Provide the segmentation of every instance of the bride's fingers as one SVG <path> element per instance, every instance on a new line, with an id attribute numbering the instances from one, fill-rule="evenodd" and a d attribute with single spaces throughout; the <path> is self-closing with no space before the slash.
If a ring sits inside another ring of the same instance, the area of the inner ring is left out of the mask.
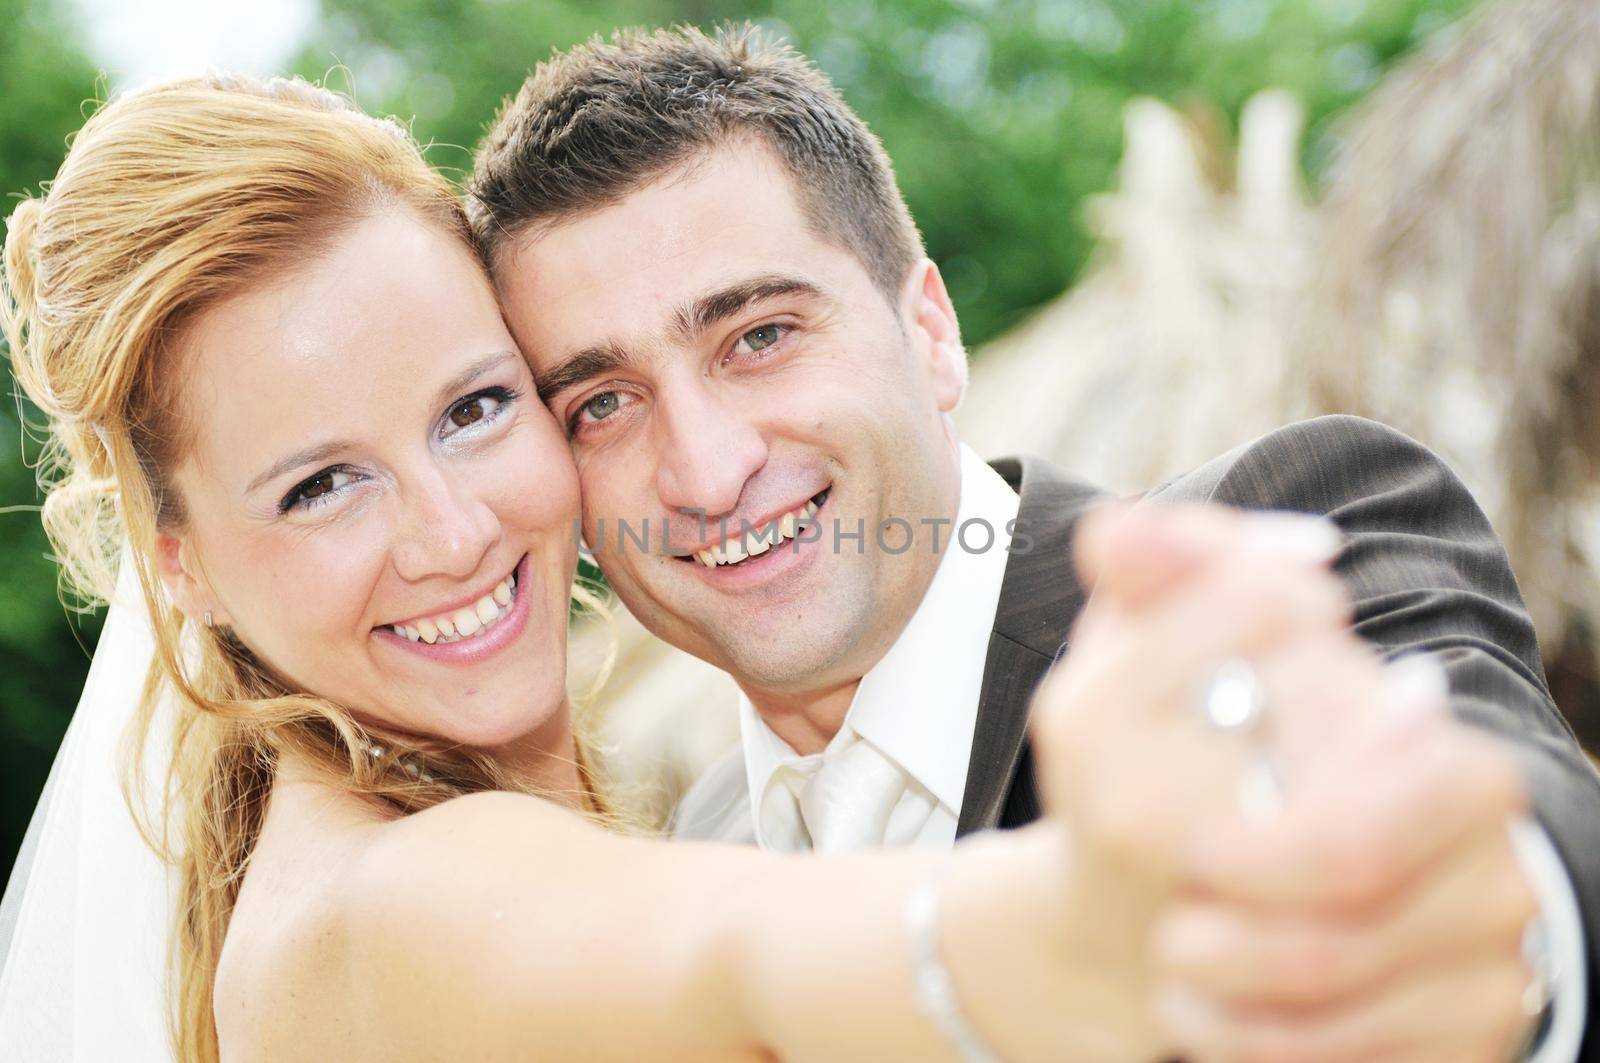
<path id="1" fill-rule="evenodd" d="M 1167 986 L 1158 992 L 1158 1012 L 1188 1058 L 1199 1061 L 1297 1060 L 1306 1063 L 1349 1063 L 1396 1059 L 1467 1060 L 1510 1059 L 1526 1021 L 1517 1004 L 1530 976 L 1519 956 L 1507 956 L 1499 960 L 1432 971 L 1354 1001 L 1325 1008 L 1252 1010 L 1230 1009 L 1185 987 Z"/>
<path id="2" fill-rule="evenodd" d="M 1219 820 L 1195 836 L 1187 866 L 1188 879 L 1209 895 L 1263 908 L 1294 907 L 1350 912 L 1380 907 L 1400 889 L 1480 835 L 1504 833 L 1506 823 L 1526 809 L 1526 789 L 1516 762 L 1490 738 L 1440 716 L 1420 715 L 1392 719 L 1390 728 L 1373 741 L 1350 746 L 1291 791 L 1281 820 L 1261 825 Z"/>
<path id="3" fill-rule="evenodd" d="M 1103 608 L 1096 623 L 1075 634 L 1067 656 L 1043 684 L 1034 710 L 1043 743 L 1072 735 L 1057 736 L 1051 728 L 1068 725 L 1090 739 L 1099 739 L 1101 725 L 1121 730 L 1144 723 L 1167 723 L 1188 713 L 1219 663 L 1230 658 L 1259 659 L 1299 640 L 1336 634 L 1347 627 L 1350 607 L 1344 588 L 1330 572 L 1282 562 L 1272 563 L 1231 555 L 1186 583 L 1157 606 L 1141 612 Z"/>
<path id="4" fill-rule="evenodd" d="M 1114 599 L 1121 606 L 1136 608 L 1204 566 L 1226 547 L 1236 515 L 1217 507 L 1184 506 L 1135 508 L 1129 503 L 1116 502 L 1099 506 L 1081 519 L 1075 533 L 1074 559 L 1085 586 L 1092 587 L 1097 598 Z"/>
<path id="5" fill-rule="evenodd" d="M 1283 512 L 1243 512 L 1216 505 L 1177 505 L 1134 508 L 1124 503 L 1108 503 L 1080 520 L 1073 553 L 1082 579 L 1098 597 L 1114 598 L 1122 608 L 1140 609 L 1168 593 L 1228 553 L 1239 553 L 1257 560 L 1324 566 L 1338 553 L 1341 541 L 1336 526 L 1323 518 Z"/>
<path id="6" fill-rule="evenodd" d="M 1310 769 L 1374 726 L 1375 717 L 1385 711 L 1385 668 L 1374 650 L 1351 633 L 1341 629 L 1294 642 L 1255 662 L 1263 690 L 1264 710 L 1259 734 L 1289 781 L 1301 780 Z"/>
<path id="7" fill-rule="evenodd" d="M 1176 875 L 1207 825 L 1237 818 L 1241 782 L 1266 743 L 1282 759 L 1291 781 L 1305 774 L 1304 764 L 1328 753 L 1351 730 L 1371 730 L 1382 707 L 1382 664 L 1342 624 L 1343 595 L 1332 574 L 1279 565 L 1248 570 L 1265 602 L 1236 601 L 1201 627 L 1189 609 L 1218 604 L 1220 591 L 1201 582 L 1175 597 L 1172 606 L 1106 621 L 1124 630 L 1105 633 L 1102 645 L 1076 645 L 1082 652 L 1042 692 L 1035 723 L 1040 783 L 1049 806 L 1066 818 L 1087 843 L 1118 863 L 1163 879 Z M 1261 733 L 1247 736 L 1219 734 L 1208 728 L 1197 711 L 1201 691 L 1218 659 L 1244 655 L 1254 663 L 1268 710 Z M 1218 574 L 1230 594 L 1246 594 L 1247 583 L 1238 572 Z M 1264 640 L 1247 652 L 1244 647 L 1256 638 Z"/>

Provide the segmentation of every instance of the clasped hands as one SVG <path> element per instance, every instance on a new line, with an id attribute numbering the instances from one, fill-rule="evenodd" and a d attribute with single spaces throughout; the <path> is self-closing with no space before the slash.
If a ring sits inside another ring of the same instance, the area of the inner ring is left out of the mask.
<path id="1" fill-rule="evenodd" d="M 1509 825 L 1528 808 L 1524 785 L 1507 748 L 1448 714 L 1444 673 L 1428 660 L 1387 663 L 1352 631 L 1350 603 L 1330 564 L 1340 544 L 1332 524 L 1313 518 L 1191 507 L 1105 510 L 1084 518 L 1075 557 L 1091 596 L 1064 659 L 1042 686 L 1033 716 L 1040 784 L 1053 821 L 1066 827 L 1072 869 L 1063 944 L 1099 986 L 1103 1058 L 1178 1056 L 1194 1061 L 1501 1061 L 1516 1058 L 1533 1022 L 1525 1005 L 1532 974 L 1521 947 L 1538 903 L 1510 842 Z M 1260 734 L 1218 734 L 1196 710 L 1198 692 L 1227 659 L 1253 664 L 1266 706 Z M 1270 818 L 1243 814 L 1236 780 L 1260 757 L 1270 756 L 1283 784 L 1281 805 Z"/>

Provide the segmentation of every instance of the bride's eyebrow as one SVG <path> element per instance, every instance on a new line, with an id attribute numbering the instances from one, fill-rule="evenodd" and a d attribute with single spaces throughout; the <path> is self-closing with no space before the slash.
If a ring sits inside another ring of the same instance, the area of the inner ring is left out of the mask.
<path id="1" fill-rule="evenodd" d="M 315 444 L 285 456 L 274 463 L 251 481 L 245 493 L 250 495 L 267 483 L 288 472 L 302 466 L 324 461 L 355 446 L 347 441 L 340 440 Z M 501 350 L 486 355 L 473 362 L 439 389 L 434 405 L 441 407 L 456 398 L 475 380 L 513 358 L 519 357 L 515 351 Z"/>
<path id="2" fill-rule="evenodd" d="M 280 459 L 253 479 L 246 489 L 246 494 L 252 494 L 261 487 L 282 475 L 302 466 L 324 461 L 352 447 L 351 442 L 339 440 L 316 444 L 290 454 Z"/>
<path id="3" fill-rule="evenodd" d="M 509 350 L 499 350 L 481 357 L 451 379 L 439 389 L 434 404 L 441 407 L 458 397 L 473 381 L 512 358 L 520 357 L 516 352 Z"/>

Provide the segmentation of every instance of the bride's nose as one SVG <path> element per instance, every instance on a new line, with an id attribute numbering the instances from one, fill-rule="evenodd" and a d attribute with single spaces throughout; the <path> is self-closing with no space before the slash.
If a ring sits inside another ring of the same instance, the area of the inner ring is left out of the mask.
<path id="1" fill-rule="evenodd" d="M 411 479 L 403 486 L 399 522 L 392 549 L 394 566 L 401 578 L 412 581 L 438 576 L 465 579 L 479 570 L 486 554 L 500 536 L 500 522 L 492 507 L 461 478 L 451 478 L 435 467 Z"/>

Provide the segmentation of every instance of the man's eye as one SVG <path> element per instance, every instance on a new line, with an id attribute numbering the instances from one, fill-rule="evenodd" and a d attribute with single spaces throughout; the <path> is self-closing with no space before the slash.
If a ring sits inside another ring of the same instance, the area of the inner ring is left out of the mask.
<path id="1" fill-rule="evenodd" d="M 767 324 L 751 330 L 741 336 L 739 346 L 743 347 L 752 352 L 759 351 L 773 345 L 781 339 L 784 332 L 784 327 L 776 324 Z"/>
<path id="2" fill-rule="evenodd" d="M 572 408 L 568 415 L 567 430 L 569 438 L 575 438 L 586 429 L 598 428 L 598 422 L 615 417 L 624 410 L 632 407 L 640 401 L 638 396 L 627 390 L 610 390 L 595 393 Z M 619 417 L 618 424 L 625 422 L 629 418 Z"/>
<path id="3" fill-rule="evenodd" d="M 582 412 L 594 420 L 602 420 L 616 411 L 620 405 L 620 395 L 615 391 L 597 394 L 584 403 Z"/>

